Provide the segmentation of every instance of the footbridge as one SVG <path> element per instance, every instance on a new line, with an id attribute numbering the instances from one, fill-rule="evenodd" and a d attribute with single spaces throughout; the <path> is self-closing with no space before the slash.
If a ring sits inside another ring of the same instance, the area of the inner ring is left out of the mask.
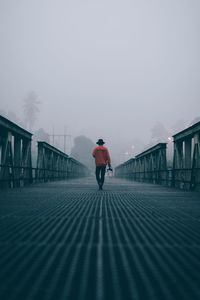
<path id="1" fill-rule="evenodd" d="M 57 180 L 68 179 L 87 176 L 89 174 L 89 170 L 83 164 L 47 143 L 43 141 L 38 141 L 37 166 L 35 167 L 32 166 L 32 155 L 31 146 L 32 134 L 4 117 L 0 116 L 0 187 L 18 187 L 33 183 L 34 182 L 44 182 L 52 180 Z"/>
<path id="2" fill-rule="evenodd" d="M 134 158 L 116 167 L 114 177 L 106 177 L 103 191 L 98 191 L 94 176 L 90 177 L 86 166 L 45 142 L 38 141 L 37 166 L 32 168 L 31 141 L 31 134 L 22 128 L 0 116 L 0 153 L 1 157 L 0 176 L 0 300 L 55 300 L 97 300 L 129 300 L 155 300 L 200 299 L 199 275 L 200 271 L 200 204 L 199 181 L 199 122 L 174 136 L 174 152 L 173 165 L 169 168 L 167 164 L 166 154 L 167 144 L 161 143 L 148 149 Z"/>

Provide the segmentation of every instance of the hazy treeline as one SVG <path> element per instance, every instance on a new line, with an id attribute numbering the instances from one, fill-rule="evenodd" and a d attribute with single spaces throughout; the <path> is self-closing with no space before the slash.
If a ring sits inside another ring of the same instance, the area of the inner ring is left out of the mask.
<path id="1" fill-rule="evenodd" d="M 39 117 L 40 110 L 39 106 L 41 102 L 37 94 L 33 90 L 26 95 L 22 102 L 22 119 L 17 116 L 14 112 L 0 110 L 0 114 L 6 117 L 17 124 L 33 133 L 32 153 L 33 155 L 33 165 L 36 166 L 37 148 L 37 141 L 45 141 L 70 155 L 84 164 L 92 171 L 94 167 L 94 161 L 91 155 L 92 150 L 96 145 L 96 141 L 94 141 L 88 137 L 81 135 L 73 138 L 72 143 L 65 148 L 62 135 L 60 139 L 52 139 L 52 135 L 43 128 L 37 128 L 37 121 Z M 134 136 L 134 134 L 127 139 L 123 139 L 123 137 L 118 137 L 117 142 L 111 143 L 112 139 L 107 141 L 111 155 L 113 166 L 123 162 L 136 155 L 148 148 L 160 142 L 168 142 L 168 148 L 167 152 L 169 164 L 172 157 L 172 135 L 199 121 L 200 121 L 200 117 L 197 117 L 189 122 L 182 119 L 178 120 L 171 128 L 166 128 L 162 122 L 155 122 L 155 124 L 152 128 L 148 129 L 150 132 L 150 140 L 148 141 Z M 103 137 L 98 135 L 98 131 L 96 140 Z M 67 144 L 71 141 L 67 140 Z"/>

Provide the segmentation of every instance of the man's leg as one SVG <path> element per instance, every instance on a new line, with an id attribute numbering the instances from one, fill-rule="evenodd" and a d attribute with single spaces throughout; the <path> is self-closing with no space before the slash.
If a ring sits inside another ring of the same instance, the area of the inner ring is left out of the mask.
<path id="1" fill-rule="evenodd" d="M 95 171 L 96 177 L 96 179 L 99 186 L 100 183 L 100 175 L 101 167 L 97 166 L 96 169 L 96 173 Z"/>
<path id="2" fill-rule="evenodd" d="M 100 185 L 100 189 L 102 189 L 104 182 L 105 176 L 106 166 L 104 167 L 103 165 L 101 168 L 101 174 Z"/>

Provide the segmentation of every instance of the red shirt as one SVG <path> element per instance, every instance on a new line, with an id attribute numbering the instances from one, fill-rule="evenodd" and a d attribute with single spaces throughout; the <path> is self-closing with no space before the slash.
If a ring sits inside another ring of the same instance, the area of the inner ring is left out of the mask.
<path id="1" fill-rule="evenodd" d="M 109 154 L 108 150 L 105 146 L 101 145 L 99 146 L 98 146 L 94 149 L 92 154 L 95 159 L 96 166 L 106 166 L 107 164 L 110 165 L 111 163 L 110 155 Z"/>

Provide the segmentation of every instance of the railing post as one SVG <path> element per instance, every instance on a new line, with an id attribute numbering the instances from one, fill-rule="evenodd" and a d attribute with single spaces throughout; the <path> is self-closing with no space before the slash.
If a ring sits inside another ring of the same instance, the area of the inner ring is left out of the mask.
<path id="1" fill-rule="evenodd" d="M 21 177 L 19 176 L 21 176 L 22 158 L 21 140 L 22 139 L 18 136 L 15 136 L 14 143 L 14 186 L 16 186 L 17 187 L 21 185 L 21 181 L 20 183 Z"/>
<path id="2" fill-rule="evenodd" d="M 31 140 L 25 139 L 23 139 L 22 148 L 22 162 L 24 183 L 32 183 L 32 167 L 31 150 Z"/>

